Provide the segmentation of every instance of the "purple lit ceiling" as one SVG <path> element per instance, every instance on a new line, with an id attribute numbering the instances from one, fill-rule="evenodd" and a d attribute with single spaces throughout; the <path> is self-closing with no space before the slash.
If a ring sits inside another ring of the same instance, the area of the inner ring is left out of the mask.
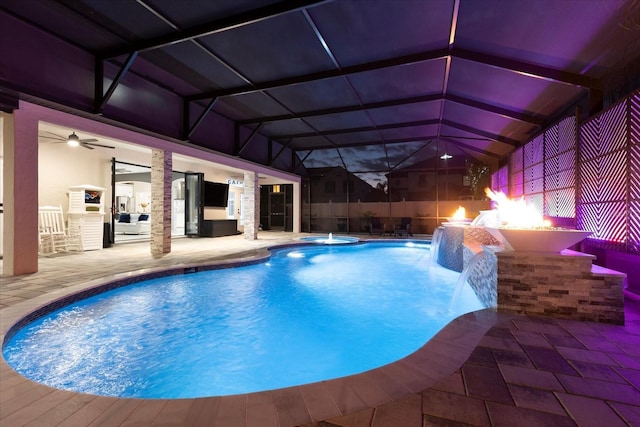
<path id="1" fill-rule="evenodd" d="M 306 166 L 314 166 L 314 159 L 333 159 L 354 172 L 401 167 L 444 149 L 494 164 L 578 105 L 593 112 L 601 107 L 606 83 L 615 73 L 640 59 L 640 7 L 636 0 L 290 0 L 148 0 L 126 1 L 88 0 L 2 0 L 0 12 L 41 29 L 91 53 L 116 70 L 124 66 L 128 54 L 138 54 L 126 71 L 172 91 L 197 111 L 216 99 L 211 110 L 250 130 L 259 127 L 259 133 L 296 151 L 300 159 L 306 156 Z M 330 150 L 327 156 L 317 154 L 323 150 Z"/>

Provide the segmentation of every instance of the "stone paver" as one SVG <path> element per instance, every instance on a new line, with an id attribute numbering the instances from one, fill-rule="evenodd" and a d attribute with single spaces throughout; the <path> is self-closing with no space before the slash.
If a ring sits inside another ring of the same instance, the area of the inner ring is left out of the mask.
<path id="1" fill-rule="evenodd" d="M 299 425 L 310 427 L 352 426 L 363 427 L 451 425 L 501 426 L 512 425 L 541 426 L 609 426 L 640 425 L 640 299 L 628 298 L 625 302 L 626 326 L 620 326 L 498 313 L 492 315 L 493 326 L 483 329 L 480 336 L 467 340 L 454 328 L 435 338 L 427 345 L 430 349 L 413 360 L 350 378 L 329 381 L 312 385 L 236 396 L 174 400 L 150 400 L 105 398 L 55 390 L 31 382 L 16 374 L 4 362 L 0 363 L 0 425 L 59 425 L 63 426 L 112 425 L 200 425 L 281 427 Z M 146 243 L 123 244 L 104 250 L 42 258 L 38 273 L 17 277 L 2 276 L 0 290 L 0 316 L 3 333 L 8 326 L 6 320 L 38 306 L 42 301 L 75 289 L 90 280 L 143 269 L 261 257 L 268 246 L 295 241 L 299 237 L 290 233 L 260 233 L 258 241 L 247 241 L 240 236 L 212 239 L 177 239 L 172 242 L 172 253 L 153 258 Z M 460 361 L 445 367 L 443 361 L 455 354 L 451 352 L 468 351 Z M 413 390 L 429 376 L 437 379 L 421 391 Z M 431 376 L 434 370 L 449 373 Z"/>

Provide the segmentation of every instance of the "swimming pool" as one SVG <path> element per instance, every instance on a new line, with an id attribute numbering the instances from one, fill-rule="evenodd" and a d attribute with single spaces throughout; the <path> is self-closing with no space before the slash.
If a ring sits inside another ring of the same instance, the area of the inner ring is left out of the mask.
<path id="1" fill-rule="evenodd" d="M 454 311 L 448 310 L 458 274 L 430 264 L 428 244 L 408 243 L 373 243 L 343 247 L 309 246 L 275 250 L 269 262 L 243 267 L 156 279 L 99 294 L 41 318 L 16 333 L 3 349 L 5 358 L 12 367 L 29 378 L 55 387 L 99 395 L 168 398 L 224 395 L 283 387 L 353 374 L 395 361 L 415 351 L 452 319 L 463 313 L 482 308 L 470 289 L 464 290 Z M 434 298 L 442 298 L 445 302 L 439 308 L 433 305 Z M 223 327 L 215 332 L 208 331 L 209 326 Z"/>

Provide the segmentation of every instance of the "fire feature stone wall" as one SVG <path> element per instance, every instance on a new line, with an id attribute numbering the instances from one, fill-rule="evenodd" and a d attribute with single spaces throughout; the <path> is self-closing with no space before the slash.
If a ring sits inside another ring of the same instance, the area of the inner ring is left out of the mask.
<path id="1" fill-rule="evenodd" d="M 624 324 L 624 308 L 623 285 L 625 274 L 592 265 L 593 256 L 573 251 L 565 251 L 561 254 L 530 253 L 511 251 L 497 252 L 497 284 L 498 310 L 530 315 L 534 315 L 618 324 Z"/>

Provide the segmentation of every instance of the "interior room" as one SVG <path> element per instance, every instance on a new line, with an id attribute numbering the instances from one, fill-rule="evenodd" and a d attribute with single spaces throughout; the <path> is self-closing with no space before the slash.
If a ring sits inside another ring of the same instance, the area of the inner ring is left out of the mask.
<path id="1" fill-rule="evenodd" d="M 104 189 L 103 199 L 104 247 L 119 243 L 150 240 L 151 227 L 151 167 L 150 163 L 151 149 L 138 145 L 90 133 L 78 131 L 42 121 L 39 125 L 39 156 L 42 160 L 39 164 L 38 198 L 40 206 L 61 206 L 66 222 L 69 208 L 69 186 L 88 185 Z M 214 206 L 203 206 L 203 217 L 204 221 L 223 220 L 235 220 L 237 225 L 229 232 L 233 234 L 243 233 L 242 216 L 243 170 L 186 156 L 173 155 L 173 177 L 171 187 L 171 234 L 174 238 L 186 236 L 185 227 L 185 173 L 201 173 L 207 182 L 227 185 L 223 201 L 217 201 Z M 260 182 L 267 186 L 274 182 L 286 183 L 265 175 L 260 177 Z M 67 137 L 73 133 L 81 143 L 77 146 L 68 145 Z"/>

